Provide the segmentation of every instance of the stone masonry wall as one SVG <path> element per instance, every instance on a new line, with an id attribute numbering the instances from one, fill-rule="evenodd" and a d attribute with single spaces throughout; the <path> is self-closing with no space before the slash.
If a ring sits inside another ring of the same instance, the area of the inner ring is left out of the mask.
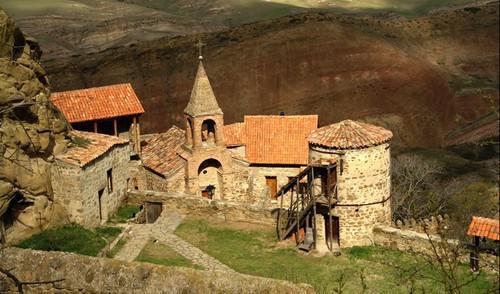
<path id="1" fill-rule="evenodd" d="M 247 205 L 227 202 L 222 200 L 210 200 L 202 197 L 179 193 L 148 191 L 128 191 L 127 203 L 141 205 L 146 201 L 159 202 L 163 202 L 163 209 L 174 210 L 184 215 L 218 219 L 226 221 L 242 222 L 274 226 L 275 220 L 272 209 L 258 205 Z"/>
<path id="2" fill-rule="evenodd" d="M 47 252 L 13 248 L 0 251 L 0 261 L 4 268 L 12 268 L 13 273 L 22 281 L 42 281 L 64 279 L 54 285 L 30 285 L 24 286 L 25 293 L 168 293 L 293 293 L 315 293 L 311 286 L 303 284 L 294 284 L 290 282 L 234 273 L 214 271 L 210 272 L 180 267 L 169 267 L 137 262 L 126 262 L 113 259 L 89 257 L 70 253 L 58 252 Z M 0 293 L 18 293 L 12 282 L 3 275 L 0 275 Z"/>
<path id="3" fill-rule="evenodd" d="M 145 180 L 145 185 L 138 186 L 138 190 L 151 190 L 165 192 L 184 192 L 186 186 L 184 168 L 178 170 L 178 171 L 166 178 L 159 175 L 147 169 L 142 167 L 141 170 L 142 176 Z"/>
<path id="4" fill-rule="evenodd" d="M 108 219 L 108 216 L 115 212 L 120 205 L 126 194 L 127 188 L 127 181 L 129 178 L 129 168 L 128 164 L 130 155 L 129 145 L 122 145 L 114 147 L 103 156 L 86 166 L 82 168 L 59 161 L 52 167 L 52 186 L 55 187 L 54 192 L 54 200 L 62 204 L 67 207 L 70 220 L 86 226 L 97 226 Z M 108 191 L 107 171 L 112 169 L 112 191 Z M 101 199 L 102 220 L 100 219 L 99 206 L 99 197 L 98 191 L 104 190 Z"/>
<path id="5" fill-rule="evenodd" d="M 310 160 L 316 160 L 322 158 L 337 158 L 339 165 L 337 169 L 338 175 L 338 190 L 339 204 L 363 204 L 381 201 L 390 197 L 390 151 L 389 144 L 382 144 L 371 148 L 344 150 L 335 150 L 335 152 L 343 152 L 342 156 L 334 153 L 330 150 L 316 147 L 310 147 Z M 340 227 L 340 247 L 360 246 L 373 244 L 373 228 L 377 225 L 390 224 L 391 218 L 390 201 L 385 201 L 384 203 L 364 206 L 336 206 L 332 211 L 334 215 L 339 217 Z M 344 162 L 340 168 L 340 158 Z"/>
<path id="6" fill-rule="evenodd" d="M 233 166 L 232 173 L 224 176 L 223 179 L 223 184 L 224 188 L 223 199 L 225 201 L 239 203 L 251 203 L 251 197 L 249 197 L 249 176 L 248 163 L 235 159 L 233 159 L 232 168 Z"/>
<path id="7" fill-rule="evenodd" d="M 285 167 L 263 166 L 250 166 L 250 176 L 252 179 L 251 185 L 252 185 L 251 189 L 252 193 L 251 197 L 253 202 L 268 202 L 270 206 L 277 205 L 279 204 L 277 200 L 270 198 L 268 190 L 266 183 L 266 176 L 275 176 L 277 179 L 277 188 L 278 192 L 281 187 L 289 182 L 289 178 L 297 175 L 301 171 L 301 167 Z M 289 203 L 290 195 L 285 195 L 283 201 L 286 208 Z"/>

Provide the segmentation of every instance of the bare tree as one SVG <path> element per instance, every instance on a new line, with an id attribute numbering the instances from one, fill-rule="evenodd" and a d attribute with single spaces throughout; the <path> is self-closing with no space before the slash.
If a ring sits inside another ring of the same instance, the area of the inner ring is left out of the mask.
<path id="1" fill-rule="evenodd" d="M 413 218 L 417 219 L 434 215 L 440 214 L 447 204 L 446 197 L 440 197 L 435 188 L 434 179 L 442 173 L 441 167 L 435 162 L 431 162 L 423 160 L 418 156 L 402 155 L 392 161 L 392 194 L 391 203 L 393 219 L 408 219 Z"/>

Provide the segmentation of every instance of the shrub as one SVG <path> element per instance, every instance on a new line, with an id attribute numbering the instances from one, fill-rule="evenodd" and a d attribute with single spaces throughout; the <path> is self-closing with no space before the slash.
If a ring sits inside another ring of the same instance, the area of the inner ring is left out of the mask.
<path id="1" fill-rule="evenodd" d="M 105 247 L 109 240 L 121 232 L 121 229 L 105 227 L 96 229 L 95 231 L 86 229 L 79 225 L 73 224 L 59 228 L 46 230 L 23 241 L 17 245 L 17 247 L 24 248 L 29 248 L 37 250 L 52 251 L 59 251 L 72 252 L 85 255 L 96 256 Z"/>

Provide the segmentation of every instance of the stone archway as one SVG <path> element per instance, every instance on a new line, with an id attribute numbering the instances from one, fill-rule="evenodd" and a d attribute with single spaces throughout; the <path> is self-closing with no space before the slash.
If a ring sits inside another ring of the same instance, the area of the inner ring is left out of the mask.
<path id="1" fill-rule="evenodd" d="M 200 165 L 198 169 L 198 181 L 199 189 L 203 197 L 214 199 L 221 199 L 223 190 L 222 167 L 221 163 L 217 160 L 212 158 L 203 161 Z M 213 190 L 212 192 L 209 190 Z"/>
<path id="2" fill-rule="evenodd" d="M 214 145 L 217 141 L 216 129 L 217 127 L 215 121 L 211 119 L 207 119 L 202 122 L 201 129 L 201 138 L 202 144 Z"/>

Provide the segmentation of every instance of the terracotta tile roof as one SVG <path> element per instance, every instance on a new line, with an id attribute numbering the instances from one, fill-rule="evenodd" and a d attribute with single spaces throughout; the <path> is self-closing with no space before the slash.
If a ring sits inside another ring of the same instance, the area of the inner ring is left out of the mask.
<path id="1" fill-rule="evenodd" d="M 62 92 L 52 93 L 51 98 L 52 102 L 60 109 L 71 123 L 104 119 L 123 116 L 142 114 L 144 110 L 140 102 L 131 85 L 127 84 L 119 84 L 101 87 L 91 88 Z"/>
<path id="2" fill-rule="evenodd" d="M 145 145 L 142 150 L 142 160 L 144 165 L 148 168 L 158 173 L 166 176 L 182 167 L 185 162 L 178 153 L 178 149 L 185 141 L 185 131 L 173 125 L 167 132 L 158 134 L 147 140 Z"/>
<path id="3" fill-rule="evenodd" d="M 492 219 L 480 217 L 473 217 L 471 222 L 468 228 L 467 235 L 472 236 L 483 237 L 494 240 L 500 240 L 499 220 Z"/>
<path id="4" fill-rule="evenodd" d="M 124 139 L 117 137 L 103 134 L 78 131 L 73 130 L 70 134 L 74 139 L 77 142 L 64 153 L 55 157 L 57 159 L 67 163 L 76 165 L 83 167 L 95 160 L 112 148 L 117 145 L 124 145 L 129 144 L 129 140 Z"/>
<path id="5" fill-rule="evenodd" d="M 263 116 L 245 116 L 244 120 L 246 155 L 247 160 L 251 163 L 258 164 L 287 164 L 306 165 L 308 162 L 308 147 L 307 136 L 318 126 L 318 115 L 278 116 Z"/>
<path id="6" fill-rule="evenodd" d="M 224 127 L 224 138 L 226 146 L 234 147 L 237 146 L 241 146 L 245 144 L 245 134 L 244 123 L 232 123 L 234 124 L 226 125 Z"/>
<path id="7" fill-rule="evenodd" d="M 319 128 L 311 133 L 308 138 L 310 144 L 323 146 L 338 149 L 353 149 L 374 146 L 384 143 L 390 140 L 393 136 L 392 132 L 384 128 L 365 123 L 349 120 L 345 120 L 338 123 Z"/>

